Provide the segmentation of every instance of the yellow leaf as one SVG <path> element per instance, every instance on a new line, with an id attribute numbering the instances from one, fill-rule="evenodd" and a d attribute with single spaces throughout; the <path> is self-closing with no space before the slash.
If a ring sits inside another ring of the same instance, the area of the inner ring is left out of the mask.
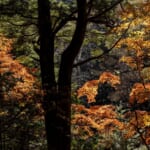
<path id="1" fill-rule="evenodd" d="M 147 114 L 143 116 L 143 119 L 145 126 L 150 126 L 150 115 Z"/>

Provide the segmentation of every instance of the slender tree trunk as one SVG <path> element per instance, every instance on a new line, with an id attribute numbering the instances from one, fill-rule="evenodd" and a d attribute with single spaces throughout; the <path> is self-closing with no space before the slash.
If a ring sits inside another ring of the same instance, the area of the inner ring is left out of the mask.
<path id="1" fill-rule="evenodd" d="M 54 70 L 54 36 L 52 32 L 51 25 L 50 11 L 49 0 L 38 0 L 38 19 L 40 42 L 40 60 L 41 74 L 43 93 L 44 93 L 43 98 L 43 103 L 42 101 L 44 112 L 45 110 L 45 127 L 47 138 L 47 140 L 48 150 L 56 150 L 57 148 L 57 140 L 54 136 L 57 134 L 56 131 L 55 127 L 56 117 L 56 99 L 57 91 L 55 79 Z"/>
<path id="2" fill-rule="evenodd" d="M 70 126 L 71 124 L 71 81 L 73 66 L 74 61 L 76 57 L 79 52 L 84 39 L 86 29 L 87 21 L 86 4 L 86 0 L 77 0 L 78 13 L 78 17 L 76 25 L 76 29 L 71 42 L 67 49 L 63 52 L 61 59 L 60 69 L 59 71 L 58 88 L 61 98 L 58 102 L 59 109 L 58 113 L 60 117 L 60 122 L 62 123 L 63 135 L 62 133 L 63 140 L 61 141 L 65 144 L 63 145 L 64 149 L 62 150 L 70 150 L 71 146 L 70 144 L 71 140 Z"/>

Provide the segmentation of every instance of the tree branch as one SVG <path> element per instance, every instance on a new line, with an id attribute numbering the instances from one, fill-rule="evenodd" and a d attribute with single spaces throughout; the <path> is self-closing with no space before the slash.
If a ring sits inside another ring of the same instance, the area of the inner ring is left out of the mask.
<path id="1" fill-rule="evenodd" d="M 123 1 L 124 0 L 119 0 L 113 4 L 109 7 L 105 9 L 105 10 L 98 14 L 92 17 L 88 18 L 89 23 L 90 22 L 93 21 L 98 18 L 100 17 L 112 9 L 117 5 Z"/>
<path id="2" fill-rule="evenodd" d="M 61 20 L 61 21 L 57 27 L 54 26 L 53 28 L 56 28 L 52 30 L 54 30 L 53 33 L 56 34 L 64 25 L 65 27 L 65 24 L 69 21 L 73 20 L 72 17 L 76 12 L 77 14 L 77 10 L 74 10 L 72 13 L 65 18 Z M 57 22 L 54 23 L 57 24 Z M 75 18 L 74 20 L 76 20 Z M 59 20 L 59 19 L 58 18 L 58 20 Z"/>
<path id="3" fill-rule="evenodd" d="M 92 9 L 93 5 L 93 0 L 90 0 L 88 4 L 89 8 L 88 7 L 87 15 L 89 15 Z"/>
<path id="4" fill-rule="evenodd" d="M 78 16 L 76 24 L 76 28 L 71 41 L 67 48 L 64 51 L 61 58 L 61 62 L 60 66 L 59 75 L 58 83 L 60 86 L 60 87 L 65 85 L 66 86 L 70 87 L 71 82 L 71 78 L 73 63 L 75 59 L 75 58 L 79 52 L 84 39 L 85 34 L 86 30 L 87 22 L 87 1 L 85 0 L 77 0 L 77 4 L 78 10 L 77 8 L 78 14 Z"/>
<path id="5" fill-rule="evenodd" d="M 22 27 L 34 25 L 37 26 L 38 24 L 31 22 L 27 22 L 20 24 L 14 23 L 10 21 L 7 20 L 8 23 L 14 26 L 17 26 Z"/>
<path id="6" fill-rule="evenodd" d="M 54 30 L 53 33 L 56 34 L 61 28 L 65 26 L 65 25 L 68 21 L 77 20 L 77 18 L 73 17 L 72 17 L 76 12 L 77 14 L 77 10 L 75 10 L 69 15 L 65 17 L 67 18 L 62 19 L 58 25 L 59 26 L 55 27 L 60 18 L 57 19 L 54 25 L 53 30 Z M 108 8 L 103 11 L 99 14 L 98 14 L 95 16 L 91 17 L 87 19 L 88 22 L 101 23 L 103 24 L 107 21 L 103 22 L 105 21 L 101 21 L 95 20 L 100 17 L 104 14 L 109 11 L 113 8 L 118 4 L 122 2 L 124 0 L 120 0 L 118 1 L 112 5 Z M 90 0 L 88 4 L 89 6 L 89 8 L 87 14 L 90 14 L 93 4 L 92 5 L 93 1 L 94 0 Z"/>
<path id="7" fill-rule="evenodd" d="M 127 29 L 126 29 L 119 39 L 114 43 L 112 47 L 105 51 L 101 54 L 97 56 L 91 57 L 87 59 L 77 63 L 72 66 L 75 67 L 76 67 L 84 64 L 88 62 L 102 57 L 106 54 L 110 52 L 119 42 L 122 38 L 127 32 L 131 24 L 131 22 L 130 22 Z"/>

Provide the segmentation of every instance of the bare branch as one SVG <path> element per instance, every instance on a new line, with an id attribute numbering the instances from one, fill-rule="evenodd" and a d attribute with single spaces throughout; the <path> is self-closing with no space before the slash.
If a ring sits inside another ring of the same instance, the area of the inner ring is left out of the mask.
<path id="1" fill-rule="evenodd" d="M 31 19 L 37 21 L 38 17 L 34 17 L 28 14 L 28 15 L 23 14 L 18 12 L 17 14 L 21 16 L 22 18 Z"/>
<path id="2" fill-rule="evenodd" d="M 106 54 L 110 52 L 119 42 L 122 38 L 127 32 L 131 24 L 131 22 L 130 22 L 127 29 L 126 29 L 119 39 L 114 43 L 112 47 L 105 51 L 101 54 L 97 56 L 91 57 L 87 59 L 77 63 L 72 66 L 75 67 L 76 67 L 84 64 L 90 61 L 101 58 L 102 57 Z"/>
<path id="3" fill-rule="evenodd" d="M 92 17 L 88 18 L 89 23 L 90 22 L 95 20 L 95 19 L 99 18 L 106 13 L 112 9 L 117 5 L 121 3 L 123 0 L 118 0 L 118 1 L 114 3 L 114 4 L 107 8 L 105 10 L 98 14 Z"/>
<path id="4" fill-rule="evenodd" d="M 21 27 L 33 25 L 37 26 L 37 24 L 32 22 L 27 22 L 20 24 L 14 23 L 10 21 L 7 20 L 8 23 L 14 26 L 18 26 Z"/>
<path id="5" fill-rule="evenodd" d="M 58 26 L 54 29 L 53 33 L 55 34 L 63 27 L 64 27 L 67 22 L 72 20 L 76 20 L 76 19 L 72 17 L 76 12 L 77 14 L 77 10 L 74 11 L 69 15 L 65 18 L 61 20 L 61 21 Z M 56 23 L 55 21 L 55 26 L 53 28 L 55 27 L 59 19 L 58 19 Z"/>
<path id="6" fill-rule="evenodd" d="M 88 16 L 89 15 L 92 9 L 93 5 L 93 0 L 90 0 L 88 4 L 89 8 L 87 12 Z"/>
<path id="7" fill-rule="evenodd" d="M 66 17 L 67 18 L 62 19 L 58 26 L 55 28 L 56 25 L 60 18 L 57 19 L 54 25 L 53 30 L 55 31 L 53 31 L 55 35 L 62 27 L 64 27 L 67 22 L 70 21 L 78 19 L 72 16 L 76 13 L 77 13 L 77 10 L 74 10 L 71 14 Z M 95 16 L 91 17 L 86 20 L 89 22 L 102 23 L 104 24 L 105 22 L 101 20 L 101 21 L 98 22 L 98 20 L 96 20 L 97 18 L 102 16 L 104 14 L 109 11 L 117 5 L 123 1 L 124 0 L 120 0 L 118 1 L 112 5 L 108 8 L 107 8 L 99 14 L 98 14 Z M 87 4 L 89 5 L 88 14 L 90 14 L 93 4 L 92 5 L 93 1 L 94 0 L 89 0 L 91 1 Z"/>
<path id="8" fill-rule="evenodd" d="M 61 58 L 61 61 L 59 73 L 58 85 L 61 87 L 62 85 L 68 87 L 70 87 L 71 81 L 71 76 L 73 63 L 75 59 L 75 58 L 79 52 L 83 42 L 85 35 L 87 23 L 87 1 L 85 0 L 77 0 L 78 14 L 77 22 L 76 23 L 76 27 L 70 43 L 66 49 L 64 51 Z"/>

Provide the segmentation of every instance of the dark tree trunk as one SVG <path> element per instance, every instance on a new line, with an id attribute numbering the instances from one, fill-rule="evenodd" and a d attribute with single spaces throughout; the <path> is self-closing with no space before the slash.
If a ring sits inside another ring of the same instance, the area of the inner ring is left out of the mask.
<path id="1" fill-rule="evenodd" d="M 54 71 L 54 36 L 52 32 L 51 25 L 50 11 L 49 0 L 38 0 L 38 19 L 40 42 L 40 62 L 41 72 L 42 86 L 44 93 L 43 100 L 42 105 L 43 103 L 43 108 L 45 112 L 45 125 L 47 138 L 48 150 L 53 150 L 57 149 L 57 140 L 54 136 L 58 134 L 55 132 L 56 112 L 56 94 L 57 94 L 55 78 Z"/>
<path id="2" fill-rule="evenodd" d="M 60 67 L 58 81 L 57 85 L 55 81 L 54 66 L 54 39 L 55 37 L 52 30 L 51 25 L 50 8 L 48 0 L 38 0 L 38 16 L 39 14 L 38 21 L 39 26 L 40 44 L 40 62 L 41 70 L 42 86 L 44 91 L 43 102 L 43 108 L 45 112 L 45 122 L 46 132 L 47 136 L 48 150 L 70 150 L 71 146 L 71 131 L 70 133 L 71 117 L 71 77 L 73 65 L 74 60 L 77 55 L 79 51 L 83 41 L 86 28 L 86 0 L 77 0 L 78 12 L 78 16 L 76 28 L 74 35 L 70 44 L 64 52 L 62 56 Z"/>
<path id="3" fill-rule="evenodd" d="M 64 150 L 70 150 L 71 136 L 70 130 L 71 120 L 71 80 L 73 65 L 75 58 L 79 52 L 80 50 L 80 48 L 83 42 L 86 29 L 86 20 L 87 22 L 86 13 L 86 0 L 77 0 L 78 13 L 78 17 L 76 25 L 76 29 L 71 42 L 67 49 L 63 52 L 61 59 L 60 69 L 59 71 L 58 88 L 60 95 L 60 100 L 58 101 L 58 105 L 61 111 L 58 112 L 59 115 L 57 116 L 61 116 L 59 125 L 62 124 L 63 136 L 62 135 L 63 142 L 62 140 L 63 144 Z"/>
<path id="4" fill-rule="evenodd" d="M 41 73 L 42 81 L 44 89 L 49 89 L 53 87 L 55 87 L 56 83 L 55 82 L 54 65 L 54 36 L 51 28 L 51 24 L 50 11 L 49 0 L 38 0 L 38 23 L 40 39 L 40 59 Z"/>

